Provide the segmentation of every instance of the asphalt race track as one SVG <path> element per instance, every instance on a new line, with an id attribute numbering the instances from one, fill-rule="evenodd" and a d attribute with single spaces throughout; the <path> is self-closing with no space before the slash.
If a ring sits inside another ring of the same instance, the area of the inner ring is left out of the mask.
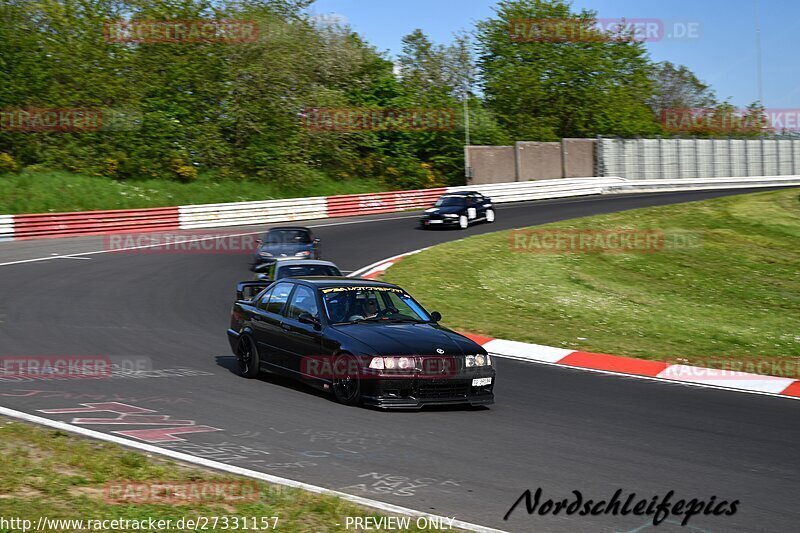
<path id="1" fill-rule="evenodd" d="M 185 440 L 161 445 L 172 449 L 353 494 L 508 531 L 641 531 L 653 527 L 650 517 L 528 515 L 521 504 L 506 522 L 502 518 L 524 490 L 542 487 L 544 498 L 570 498 L 574 489 L 590 500 L 609 499 L 617 488 L 646 499 L 675 490 L 675 499 L 740 500 L 735 516 L 694 516 L 685 529 L 670 521 L 657 527 L 662 531 L 792 531 L 800 521 L 800 453 L 800 402 L 756 395 L 690 387 L 507 360 L 497 360 L 496 404 L 489 409 L 442 409 L 392 413 L 344 406 L 302 385 L 270 377 L 251 381 L 237 376 L 225 334 L 236 281 L 250 278 L 247 256 L 232 254 L 110 253 L 16 263 L 58 254 L 103 250 L 103 237 L 0 243 L 0 355 L 102 355 L 147 361 L 158 372 L 93 380 L 0 381 L 0 405 L 70 423 L 74 417 L 117 417 L 113 414 L 41 414 L 38 410 L 78 407 L 87 402 L 118 402 L 168 416 L 173 427 L 187 421 L 216 429 L 182 436 Z M 414 213 L 306 222 L 322 237 L 324 257 L 351 271 L 391 255 L 479 233 L 625 209 L 710 198 L 734 192 L 708 191 L 542 201 L 499 206 L 496 224 L 476 226 L 465 231 L 420 231 Z M 105 432 L 154 428 L 128 422 L 115 425 L 82 420 L 81 426 Z M 441 265 L 457 275 L 458 265 Z"/>

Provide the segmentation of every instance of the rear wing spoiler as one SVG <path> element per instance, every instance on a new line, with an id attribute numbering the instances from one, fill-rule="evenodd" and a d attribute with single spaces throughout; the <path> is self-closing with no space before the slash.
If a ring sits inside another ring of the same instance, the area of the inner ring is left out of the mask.
<path id="1" fill-rule="evenodd" d="M 245 281 L 237 283 L 236 296 L 237 301 L 246 300 L 250 300 L 265 288 L 272 284 L 274 282 L 270 280 L 271 281 Z"/>

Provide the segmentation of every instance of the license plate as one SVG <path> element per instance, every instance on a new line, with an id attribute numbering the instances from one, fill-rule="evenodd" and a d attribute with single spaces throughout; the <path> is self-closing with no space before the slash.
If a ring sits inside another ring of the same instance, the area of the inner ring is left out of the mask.
<path id="1" fill-rule="evenodd" d="M 474 387 L 483 386 L 491 384 L 492 380 L 491 376 L 486 378 L 476 378 L 472 380 L 472 386 Z"/>
<path id="2" fill-rule="evenodd" d="M 439 224 L 443 222 L 442 220 L 429 220 L 428 223 L 431 224 Z"/>

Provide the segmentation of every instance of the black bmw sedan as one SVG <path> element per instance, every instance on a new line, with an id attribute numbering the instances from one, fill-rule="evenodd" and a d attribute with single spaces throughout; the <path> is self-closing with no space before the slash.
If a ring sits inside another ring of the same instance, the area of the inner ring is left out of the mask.
<path id="1" fill-rule="evenodd" d="M 470 224 L 481 221 L 490 223 L 495 221 L 495 213 L 491 198 L 474 191 L 462 191 L 444 194 L 436 201 L 433 207 L 426 210 L 420 218 L 420 224 L 422 228 L 446 227 L 457 227 L 465 230 Z"/>
<path id="2" fill-rule="evenodd" d="M 458 404 L 481 405 L 493 404 L 495 373 L 489 354 L 475 342 L 440 325 L 441 316 L 435 312 L 429 313 L 404 290 L 397 285 L 365 279 L 336 277 L 286 278 L 269 284 L 262 282 L 243 282 L 239 284 L 227 335 L 241 373 L 244 377 L 256 377 L 261 372 L 273 372 L 305 381 L 318 388 L 332 392 L 337 400 L 348 405 L 363 403 L 385 408 L 417 408 L 428 405 Z M 255 289 L 258 293 L 245 299 L 245 292 Z"/>

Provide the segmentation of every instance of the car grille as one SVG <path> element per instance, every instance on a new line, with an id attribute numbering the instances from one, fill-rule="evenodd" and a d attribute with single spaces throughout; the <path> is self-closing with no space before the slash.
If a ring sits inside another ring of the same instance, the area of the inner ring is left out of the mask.
<path id="1" fill-rule="evenodd" d="M 461 381 L 452 381 L 436 382 L 427 380 L 423 380 L 419 383 L 418 390 L 418 394 L 419 398 L 431 399 L 439 398 L 443 399 L 463 396 L 467 396 L 470 391 L 470 383 Z"/>

